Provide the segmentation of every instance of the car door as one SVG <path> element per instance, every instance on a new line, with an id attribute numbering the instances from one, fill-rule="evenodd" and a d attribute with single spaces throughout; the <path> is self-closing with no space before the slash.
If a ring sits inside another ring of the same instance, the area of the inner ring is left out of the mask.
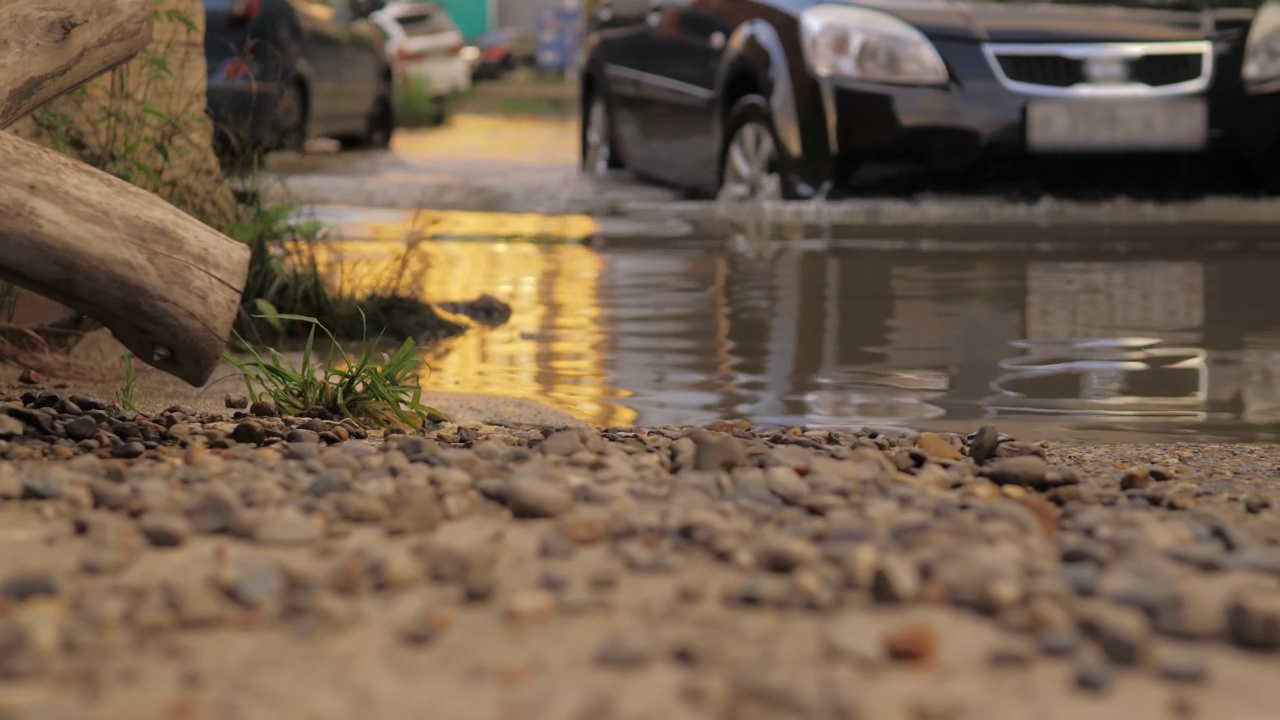
<path id="1" fill-rule="evenodd" d="M 309 117 L 312 133 L 332 132 L 336 122 L 340 121 L 343 113 L 344 91 L 342 72 L 345 31 L 336 21 L 336 10 L 323 0 L 292 0 L 299 17 L 301 53 L 308 67 Z"/>
<path id="2" fill-rule="evenodd" d="M 660 126 L 652 134 L 662 133 L 668 143 L 667 168 L 673 181 L 685 186 L 714 188 L 719 148 L 715 140 L 716 83 L 719 66 L 727 39 L 732 29 L 719 11 L 721 0 L 653 0 L 645 22 L 650 38 L 647 43 L 652 49 L 644 69 L 654 77 L 651 98 L 655 106 L 651 116 Z"/>
<path id="3" fill-rule="evenodd" d="M 657 105 L 652 98 L 655 78 L 652 72 L 652 37 L 646 26 L 651 0 L 604 0 L 598 14 L 599 54 L 615 140 L 628 164 L 635 171 L 665 179 L 661 157 L 664 153 L 663 137 L 653 134 L 661 126 L 654 116 Z"/>
<path id="4" fill-rule="evenodd" d="M 371 109 L 382 90 L 382 71 L 385 64 L 385 35 L 368 16 L 370 5 L 366 2 L 356 2 L 352 4 L 354 16 L 348 26 L 351 58 L 347 67 L 344 82 L 351 94 L 357 129 L 363 129 Z"/>

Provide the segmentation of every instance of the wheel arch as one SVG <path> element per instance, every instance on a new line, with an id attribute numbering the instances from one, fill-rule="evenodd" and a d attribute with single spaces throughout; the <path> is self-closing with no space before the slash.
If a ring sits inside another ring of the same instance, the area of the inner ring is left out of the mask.
<path id="1" fill-rule="evenodd" d="M 725 122 L 734 105 L 745 95 L 755 93 L 763 96 L 769 106 L 776 132 L 785 152 L 792 158 L 800 158 L 804 151 L 791 68 L 783 44 L 775 28 L 768 22 L 757 19 L 745 23 L 737 28 L 728 40 L 717 74 L 716 95 L 721 101 L 714 118 L 714 133 L 719 146 L 723 146 L 726 140 L 724 136 Z"/>

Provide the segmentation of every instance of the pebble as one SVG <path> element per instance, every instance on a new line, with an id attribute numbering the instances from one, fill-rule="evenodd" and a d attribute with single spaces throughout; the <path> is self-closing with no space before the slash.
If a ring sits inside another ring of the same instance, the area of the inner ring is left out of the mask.
<path id="1" fill-rule="evenodd" d="M 646 637 L 634 631 L 616 631 L 609 634 L 596 651 L 595 660 L 598 665 L 623 669 L 636 669 L 650 664 L 656 657 L 656 650 Z"/>
<path id="2" fill-rule="evenodd" d="M 921 579 L 918 567 L 908 558 L 897 556 L 887 556 L 882 558 L 875 573 L 871 589 L 872 595 L 875 600 L 882 603 L 897 603 L 913 601 L 920 595 L 922 587 Z"/>
<path id="3" fill-rule="evenodd" d="M 324 525 L 318 520 L 294 511 L 276 511 L 268 514 L 259 520 L 253 531 L 253 538 L 260 543 L 276 545 L 288 545 L 314 542 L 324 535 Z"/>
<path id="4" fill-rule="evenodd" d="M 193 529 L 191 523 L 184 517 L 176 514 L 156 513 L 147 513 L 140 518 L 138 522 L 140 530 L 152 545 L 158 547 L 176 547 L 182 544 L 191 534 Z"/>
<path id="5" fill-rule="evenodd" d="M 1158 661 L 1158 669 L 1160 676 L 1170 681 L 1180 683 L 1202 683 L 1207 679 L 1209 671 L 1207 659 L 1202 652 L 1187 649 L 1171 650 L 1166 649 L 1160 653 Z"/>
<path id="6" fill-rule="evenodd" d="M 936 433 L 925 432 L 920 434 L 916 446 L 930 457 L 956 461 L 963 459 L 963 454 L 944 438 Z"/>
<path id="7" fill-rule="evenodd" d="M 1078 656 L 1075 663 L 1075 681 L 1078 686 L 1089 691 L 1103 691 L 1109 688 L 1113 680 L 1113 671 L 1103 652 L 1092 646 L 1087 646 Z"/>
<path id="8" fill-rule="evenodd" d="M 1147 642 L 1151 634 L 1150 623 L 1147 616 L 1137 609 L 1103 601 L 1090 601 L 1082 604 L 1077 610 L 1082 630 L 1097 642 L 1110 661 L 1120 665 L 1136 665 L 1143 659 Z"/>
<path id="9" fill-rule="evenodd" d="M 993 426 L 987 425 L 979 428 L 968 440 L 968 453 L 970 458 L 980 466 L 995 456 L 1000 440 L 999 431 Z"/>
<path id="10" fill-rule="evenodd" d="M 1272 590 L 1256 590 L 1242 593 L 1231 602 L 1227 614 L 1227 624 L 1230 637 L 1238 645 L 1252 649 L 1273 651 L 1280 650 L 1280 591 Z"/>
<path id="11" fill-rule="evenodd" d="M 1049 468 L 1045 460 L 1032 454 L 995 460 L 983 466 L 979 471 L 980 475 L 989 479 L 999 485 L 1012 485 L 1030 488 L 1041 488 L 1047 486 L 1046 479 Z"/>
<path id="12" fill-rule="evenodd" d="M 574 506 L 574 499 L 571 491 L 566 487 L 546 479 L 527 477 L 512 478 L 505 486 L 504 500 L 516 518 L 546 518 L 559 516 L 569 512 Z"/>

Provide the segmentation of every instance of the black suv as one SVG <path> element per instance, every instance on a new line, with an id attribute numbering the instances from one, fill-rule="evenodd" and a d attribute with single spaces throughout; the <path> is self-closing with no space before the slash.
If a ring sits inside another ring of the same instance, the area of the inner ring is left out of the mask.
<path id="1" fill-rule="evenodd" d="M 208 66 L 208 112 L 214 123 L 219 148 L 278 149 L 299 149 L 312 137 L 334 137 L 348 147 L 387 147 L 395 125 L 391 69 L 384 53 L 385 36 L 367 16 L 380 4 L 366 0 L 204 0 L 206 15 L 205 49 Z"/>
<path id="2" fill-rule="evenodd" d="M 591 173 L 626 166 L 638 174 L 706 193 L 748 198 L 827 196 L 859 174 L 874 175 L 878 167 L 926 167 L 936 173 L 957 173 L 989 158 L 1103 158 L 1106 169 L 1126 161 L 1136 168 L 1156 156 L 1192 159 L 1216 155 L 1269 174 L 1280 168 L 1280 0 L 603 0 L 588 37 L 582 82 L 582 161 Z"/>

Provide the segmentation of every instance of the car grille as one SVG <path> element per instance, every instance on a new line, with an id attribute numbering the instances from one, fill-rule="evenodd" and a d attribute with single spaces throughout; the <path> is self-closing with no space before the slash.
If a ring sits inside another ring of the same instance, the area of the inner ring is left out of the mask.
<path id="1" fill-rule="evenodd" d="M 983 50 L 1002 84 L 1017 92 L 1058 96 L 1070 96 L 1112 91 L 1163 94 L 1181 94 L 1203 91 L 1209 84 L 1213 70 L 1212 45 L 1207 41 L 1140 43 L 986 44 Z M 1110 78 L 1092 76 L 1095 69 Z"/>
<path id="2" fill-rule="evenodd" d="M 1001 68 L 1009 79 L 1019 82 L 1052 87 L 1067 87 L 1086 82 L 1083 61 L 1059 56 L 1047 55 L 1007 55 L 998 57 Z M 1199 55 L 1149 55 L 1129 61 L 1129 73 L 1133 81 L 1156 87 L 1170 85 L 1195 80 L 1202 72 L 1203 58 Z"/>
<path id="3" fill-rule="evenodd" d="M 1131 75 L 1135 81 L 1158 87 L 1194 80 L 1201 75 L 1203 68 L 1203 57 L 1199 55 L 1149 55 L 1135 59 L 1130 66 Z"/>
<path id="4" fill-rule="evenodd" d="M 1055 87 L 1068 87 L 1085 81 L 1082 61 L 1051 55 L 1007 55 L 998 57 L 1002 70 L 1012 80 L 1025 83 Z"/>

